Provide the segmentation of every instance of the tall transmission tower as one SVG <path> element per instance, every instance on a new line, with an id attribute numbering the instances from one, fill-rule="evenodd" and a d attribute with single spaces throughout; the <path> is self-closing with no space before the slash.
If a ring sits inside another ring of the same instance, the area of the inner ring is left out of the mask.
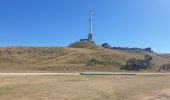
<path id="1" fill-rule="evenodd" d="M 89 23 L 89 30 L 88 37 L 88 41 L 91 41 L 92 43 L 93 39 L 92 26 L 93 22 L 92 24 L 92 0 L 89 0 L 89 5 L 90 3 L 89 10 L 90 8 L 89 12 L 90 10 Z"/>
<path id="2" fill-rule="evenodd" d="M 88 42 L 94 44 L 95 44 L 94 40 L 93 39 L 92 26 L 93 22 L 92 17 L 92 0 L 89 0 L 89 5 L 90 3 L 89 8 L 90 15 L 89 18 L 89 29 L 88 38 L 86 39 L 80 39 L 81 42 Z"/>

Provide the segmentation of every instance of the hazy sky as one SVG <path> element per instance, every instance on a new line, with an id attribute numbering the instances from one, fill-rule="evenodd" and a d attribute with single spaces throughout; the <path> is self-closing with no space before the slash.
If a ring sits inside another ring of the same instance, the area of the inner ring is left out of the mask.
<path id="1" fill-rule="evenodd" d="M 0 0 L 0 46 L 66 46 L 71 43 L 80 39 L 81 38 L 86 38 L 89 28 L 88 24 L 89 10 L 89 0 Z M 101 44 L 105 42 L 109 43 L 113 46 L 134 47 L 139 47 L 143 48 L 148 47 L 152 47 L 154 51 L 159 52 L 170 52 L 170 0 L 93 0 L 93 21 L 94 19 L 93 27 L 93 31 L 95 40 L 97 44 Z"/>

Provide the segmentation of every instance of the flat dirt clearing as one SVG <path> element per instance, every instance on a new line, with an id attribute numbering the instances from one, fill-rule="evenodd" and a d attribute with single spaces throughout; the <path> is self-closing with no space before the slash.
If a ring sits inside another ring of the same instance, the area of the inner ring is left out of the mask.
<path id="1" fill-rule="evenodd" d="M 12 76 L 8 75 L 0 75 L 0 100 L 170 100 L 170 75 L 149 75 L 119 76 L 92 76 L 70 75 L 16 75 Z"/>

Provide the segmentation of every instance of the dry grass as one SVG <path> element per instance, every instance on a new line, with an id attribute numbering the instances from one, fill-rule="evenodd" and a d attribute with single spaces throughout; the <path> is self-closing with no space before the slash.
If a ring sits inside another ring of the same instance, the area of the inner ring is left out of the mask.
<path id="1" fill-rule="evenodd" d="M 170 84 L 169 86 L 170 79 L 169 81 L 170 76 L 164 75 L 155 75 L 133 76 L 85 76 L 73 75 L 69 76 L 61 75 L 49 75 L 45 76 L 0 76 L 0 100 L 158 100 L 169 100 L 170 94 Z M 158 99 L 161 98 L 163 99 Z"/>
<path id="2" fill-rule="evenodd" d="M 145 52 L 130 52 L 114 50 L 107 49 L 96 46 L 97 47 L 89 48 L 69 48 L 49 47 L 1 47 L 0 50 L 0 72 L 31 72 L 35 71 L 54 72 L 74 72 L 79 71 L 77 72 L 84 71 L 119 71 L 120 67 L 125 63 L 127 59 L 134 57 L 139 58 L 141 58 L 150 53 Z M 170 60 L 156 55 L 154 54 L 149 54 L 153 56 L 155 65 L 154 66 L 154 67 L 158 67 L 162 64 L 170 62 L 168 61 Z M 89 66 L 87 66 L 89 61 L 93 59 L 97 60 L 97 64 Z"/>

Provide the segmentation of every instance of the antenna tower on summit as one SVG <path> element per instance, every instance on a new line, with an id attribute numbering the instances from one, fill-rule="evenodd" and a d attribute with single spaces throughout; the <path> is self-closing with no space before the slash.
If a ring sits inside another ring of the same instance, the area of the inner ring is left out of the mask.
<path id="1" fill-rule="evenodd" d="M 89 29 L 88 38 L 84 39 L 80 39 L 81 42 L 88 42 L 94 44 L 95 44 L 94 40 L 93 39 L 92 26 L 93 22 L 92 17 L 92 0 L 89 0 L 89 5 L 90 3 L 89 8 L 89 13 L 90 11 L 89 20 Z"/>
<path id="2" fill-rule="evenodd" d="M 93 37 L 92 28 L 92 23 L 93 25 L 92 20 L 92 0 L 89 0 L 90 6 L 90 11 L 89 24 L 89 28 L 88 39 L 89 41 L 93 41 Z"/>

